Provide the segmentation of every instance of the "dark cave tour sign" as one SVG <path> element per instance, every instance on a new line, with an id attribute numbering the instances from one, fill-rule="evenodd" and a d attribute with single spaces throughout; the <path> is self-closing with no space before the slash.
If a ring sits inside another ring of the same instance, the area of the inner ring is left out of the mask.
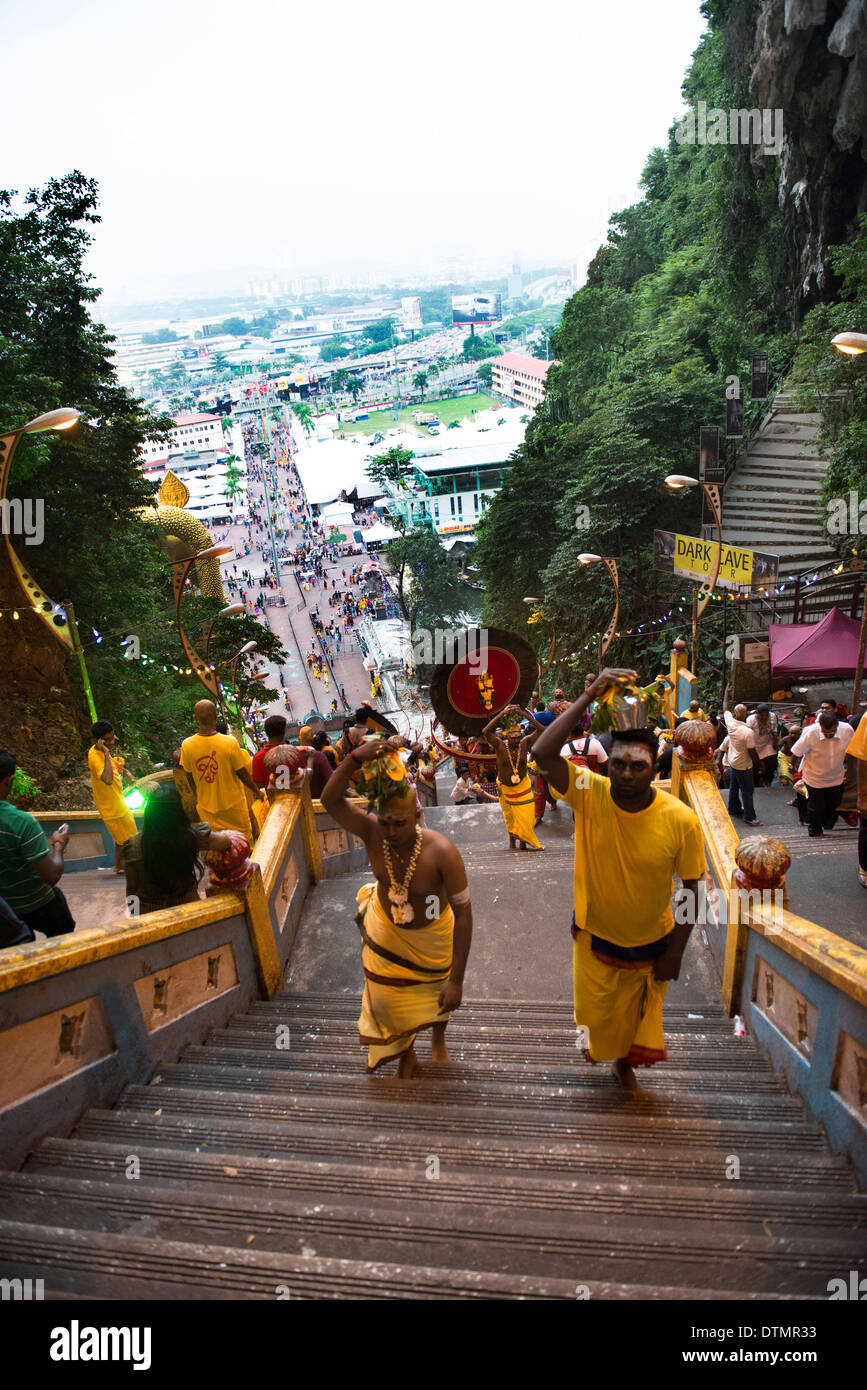
<path id="1" fill-rule="evenodd" d="M 440 664 L 435 668 L 430 685 L 431 703 L 439 723 L 454 736 L 479 735 L 493 715 L 511 703 L 526 707 L 537 680 L 538 660 L 535 651 L 521 636 L 507 630 L 492 628 L 471 628 L 455 635 L 454 645 L 455 657 Z"/>

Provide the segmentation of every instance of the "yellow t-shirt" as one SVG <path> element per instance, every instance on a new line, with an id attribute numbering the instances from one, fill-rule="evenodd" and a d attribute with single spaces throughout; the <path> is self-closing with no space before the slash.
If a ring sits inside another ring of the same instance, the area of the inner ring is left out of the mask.
<path id="1" fill-rule="evenodd" d="M 575 814 L 574 905 L 576 926 L 625 948 L 647 945 L 669 934 L 674 924 L 670 900 L 675 869 L 683 880 L 701 878 L 705 871 L 705 853 L 699 821 L 694 811 L 672 795 L 658 789 L 652 803 L 645 810 L 633 813 L 620 809 L 612 800 L 609 780 L 569 762 L 569 788 L 563 796 L 551 785 L 552 795 L 569 803 Z M 588 780 L 582 787 L 575 784 L 580 773 Z"/>
<path id="2" fill-rule="evenodd" d="M 704 710 L 700 707 L 697 712 L 693 713 L 687 708 L 681 712 L 681 716 L 689 719 L 703 721 L 707 721 L 707 716 Z"/>
<path id="3" fill-rule="evenodd" d="M 122 780 L 119 769 L 123 766 L 123 759 L 110 757 L 113 774 L 112 784 L 105 783 L 101 776 L 105 763 L 104 754 L 94 746 L 88 750 L 88 767 L 90 771 L 94 803 L 103 820 L 115 820 L 130 814 L 129 809 L 123 797 Z"/>
<path id="4" fill-rule="evenodd" d="M 864 713 L 859 722 L 854 735 L 847 748 L 846 753 L 857 758 L 867 760 L 867 712 Z"/>
<path id="5" fill-rule="evenodd" d="M 251 831 L 244 786 L 234 772 L 251 764 L 251 759 L 232 735 L 216 734 L 207 736 L 197 734 L 184 740 L 181 747 L 180 767 L 192 776 L 195 785 L 198 813 L 201 820 L 209 823 L 214 830 L 235 829 L 250 837 Z"/>

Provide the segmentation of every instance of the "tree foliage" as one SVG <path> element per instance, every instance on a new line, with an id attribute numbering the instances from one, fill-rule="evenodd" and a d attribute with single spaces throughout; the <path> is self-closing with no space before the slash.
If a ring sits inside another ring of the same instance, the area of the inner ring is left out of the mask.
<path id="1" fill-rule="evenodd" d="M 413 475 L 413 452 L 399 445 L 372 458 L 365 469 L 367 476 L 383 488 L 389 482 L 400 486 Z"/>
<path id="2" fill-rule="evenodd" d="M 750 158 L 751 151 L 738 146 L 677 144 L 672 126 L 667 147 L 651 151 L 641 176 L 642 200 L 612 216 L 606 241 L 589 265 L 586 284 L 570 298 L 552 335 L 546 401 L 536 410 L 509 477 L 479 525 L 476 557 L 485 585 L 484 620 L 525 629 L 528 609 L 523 596 L 543 596 L 546 620 L 556 628 L 559 651 L 595 652 L 596 634 L 606 627 L 614 598 L 603 565 L 582 566 L 576 557 L 584 551 L 617 558 L 621 575 L 620 633 L 607 657 L 619 665 L 644 665 L 644 637 L 637 632 L 670 611 L 688 618 L 691 586 L 652 569 L 653 527 L 672 527 L 697 535 L 701 508 L 696 494 L 674 497 L 662 484 L 668 472 L 696 473 L 699 426 L 725 424 L 725 376 L 745 373 L 752 353 L 767 350 L 775 385 L 791 363 L 795 343 L 789 309 L 779 292 L 785 243 L 777 207 L 774 160 Z M 705 99 L 724 108 L 743 105 L 744 61 L 732 62 L 732 43 L 743 45 L 743 16 L 738 5 L 713 15 L 684 82 L 685 100 Z"/>
<path id="3" fill-rule="evenodd" d="M 179 738 L 188 733 L 198 683 L 179 672 L 183 657 L 175 627 L 170 575 L 153 526 L 140 520 L 139 511 L 152 503 L 155 490 L 138 465 L 143 443 L 167 438 L 172 419 L 155 416 L 118 384 L 111 355 L 113 339 L 90 314 L 99 293 L 83 268 L 92 226 L 98 222 L 96 183 L 77 171 L 18 196 L 13 190 L 0 191 L 0 419 L 7 431 L 56 406 L 72 405 L 82 413 L 82 423 L 64 434 L 24 436 L 13 459 L 8 497 L 44 500 L 45 541 L 21 557 L 51 597 L 74 605 L 98 713 L 123 730 L 124 743 L 145 765 L 168 759 Z M 47 772 L 81 770 L 82 736 L 90 723 L 76 662 L 25 609 L 20 626 L 27 629 L 25 664 L 0 634 L 0 660 L 16 681 L 6 678 L 0 739 L 34 764 L 29 748 L 65 749 L 70 765 L 48 764 Z M 126 660 L 122 641 L 131 634 L 138 637 L 142 660 Z M 10 576 L 3 574 L 3 594 L 9 593 Z"/>

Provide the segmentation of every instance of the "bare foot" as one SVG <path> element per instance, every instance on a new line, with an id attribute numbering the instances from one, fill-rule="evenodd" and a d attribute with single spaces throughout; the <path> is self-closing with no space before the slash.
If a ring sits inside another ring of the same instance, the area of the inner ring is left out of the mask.
<path id="1" fill-rule="evenodd" d="M 452 1061 L 451 1057 L 446 1045 L 444 1038 L 438 1039 L 434 1037 L 432 1040 L 432 1061 L 439 1063 L 447 1063 Z"/>
<path id="2" fill-rule="evenodd" d="M 396 1074 L 392 1079 L 395 1081 L 411 1080 L 415 1074 L 418 1063 L 418 1059 L 413 1046 L 408 1051 L 401 1055 Z"/>
<path id="3" fill-rule="evenodd" d="M 622 1058 L 612 1063 L 612 1071 L 622 1088 L 631 1094 L 640 1096 L 643 1092 L 636 1078 L 632 1066 Z"/>
<path id="4" fill-rule="evenodd" d="M 534 824 L 534 828 L 541 824 L 543 822 L 543 818 L 544 817 L 540 816 L 535 819 Z"/>

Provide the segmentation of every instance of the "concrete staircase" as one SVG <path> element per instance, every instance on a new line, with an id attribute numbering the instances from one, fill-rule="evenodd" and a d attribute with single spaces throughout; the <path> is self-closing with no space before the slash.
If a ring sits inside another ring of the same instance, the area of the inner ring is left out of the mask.
<path id="1" fill-rule="evenodd" d="M 793 408 L 792 393 L 784 390 L 775 397 L 771 410 L 724 488 L 722 540 L 733 545 L 780 556 L 779 574 L 785 578 L 837 558 L 823 531 L 822 485 L 828 462 L 818 453 L 817 440 L 822 416 L 817 413 L 800 413 Z"/>
<path id="2" fill-rule="evenodd" d="M 360 987 L 358 936 L 349 914 L 362 873 L 318 884 L 309 900 L 286 989 L 158 1069 L 148 1085 L 129 1086 L 113 1110 L 89 1110 L 71 1136 L 46 1139 L 20 1172 L 0 1173 L 0 1274 L 44 1278 L 47 1297 L 225 1299 L 454 1298 L 489 1299 L 827 1297 L 827 1284 L 864 1260 L 865 1197 L 855 1193 L 850 1171 L 748 1038 L 736 1038 L 721 1009 L 709 952 L 697 932 L 665 1013 L 669 1063 L 646 1074 L 644 1101 L 623 1095 L 604 1066 L 591 1067 L 576 1051 L 570 1004 L 569 904 L 571 827 L 563 809 L 543 829 L 546 854 L 509 853 L 498 807 L 429 810 L 427 819 L 450 833 L 464 853 L 474 897 L 475 937 L 463 1006 L 450 1025 L 451 1064 L 434 1065 L 420 1039 L 421 1077 L 407 1084 L 367 1075 L 355 1025 Z M 276 1045 L 280 1025 L 288 1028 L 289 1049 Z"/>

